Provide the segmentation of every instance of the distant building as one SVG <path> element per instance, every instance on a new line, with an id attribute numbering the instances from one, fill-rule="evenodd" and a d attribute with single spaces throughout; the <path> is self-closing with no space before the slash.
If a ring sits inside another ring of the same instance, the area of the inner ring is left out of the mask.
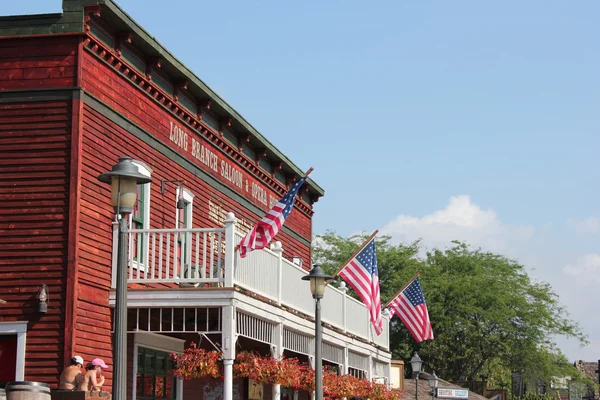
<path id="1" fill-rule="evenodd" d="M 574 363 L 574 365 L 584 376 L 592 378 L 597 385 L 599 383 L 598 368 L 599 365 L 598 362 L 590 362 L 579 360 Z"/>

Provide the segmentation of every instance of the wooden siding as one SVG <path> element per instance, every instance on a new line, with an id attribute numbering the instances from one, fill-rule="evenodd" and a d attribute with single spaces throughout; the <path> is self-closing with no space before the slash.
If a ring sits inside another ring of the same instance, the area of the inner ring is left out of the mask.
<path id="1" fill-rule="evenodd" d="M 63 364 L 67 254 L 68 202 L 70 167 L 70 153 L 71 101 L 53 101 L 45 102 L 0 104 L 0 210 L 0 282 L 2 298 L 8 302 L 0 307 L 0 321 L 28 321 L 25 373 L 25 380 L 48 382 L 56 386 Z M 49 294 L 48 313 L 43 315 L 37 312 L 37 293 L 43 282 L 48 286 Z"/>
<path id="2" fill-rule="evenodd" d="M 214 171 L 193 157 L 190 151 L 184 151 L 169 140 L 170 122 L 181 125 L 188 135 L 241 171 L 250 184 L 255 183 L 265 190 L 271 196 L 278 199 L 283 195 L 268 187 L 207 140 L 167 111 L 144 92 L 101 62 L 98 58 L 89 52 L 84 52 L 82 59 L 82 76 L 81 85 L 86 91 L 175 151 L 211 175 L 224 185 L 235 191 L 261 209 L 260 213 L 253 212 L 214 189 L 200 184 L 202 191 L 192 190 L 196 197 L 194 204 L 194 227 L 215 226 L 214 222 L 209 221 L 199 224 L 202 220 L 196 221 L 196 214 L 207 215 L 209 201 L 227 211 L 233 211 L 237 217 L 244 220 L 245 225 L 252 226 L 260 219 L 269 208 L 252 197 L 245 188 L 237 188 L 220 175 L 220 171 Z M 155 171 L 165 175 L 159 179 L 184 179 L 186 187 L 199 179 L 188 171 L 173 169 L 171 162 L 152 164 L 143 153 L 138 159 L 145 162 Z M 286 226 L 308 241 L 311 241 L 312 229 L 311 218 L 295 208 L 286 222 Z M 276 238 L 282 241 L 284 246 L 284 256 L 300 256 L 306 261 L 310 259 L 310 247 L 283 232 Z M 174 223 L 168 217 L 174 218 L 174 210 L 157 221 L 151 221 L 151 228 L 174 227 Z M 167 185 L 167 195 L 164 196 L 165 204 L 160 206 L 166 210 L 174 205 L 175 189 L 172 185 Z M 117 151 L 112 162 L 116 162 L 117 154 L 122 155 L 124 151 Z M 124 145 L 125 141 L 121 137 L 118 145 Z M 99 138 L 98 143 L 102 142 L 101 135 L 95 135 Z M 94 122 L 99 130 L 103 128 Z M 153 176 L 154 181 L 158 181 L 157 176 Z M 199 200 L 198 194 L 203 195 Z M 123 132 L 123 136 L 128 134 Z"/>
<path id="3" fill-rule="evenodd" d="M 22 38 L 0 39 L 0 90 L 17 90 L 21 89 L 70 87 L 75 85 L 76 79 L 76 60 L 78 37 L 68 36 L 66 37 Z"/>

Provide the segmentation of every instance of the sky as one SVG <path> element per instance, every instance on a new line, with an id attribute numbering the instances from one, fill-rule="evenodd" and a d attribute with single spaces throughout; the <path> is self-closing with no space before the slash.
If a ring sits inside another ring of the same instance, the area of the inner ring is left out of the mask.
<path id="1" fill-rule="evenodd" d="M 315 206 L 314 234 L 331 229 L 343 235 L 380 229 L 397 243 L 421 239 L 426 246 L 446 247 L 454 238 L 520 260 L 534 278 L 549 282 L 572 317 L 589 336 L 591 344 L 581 348 L 576 341 L 559 339 L 558 344 L 570 359 L 593 361 L 600 358 L 600 314 L 596 305 L 600 280 L 600 170 L 597 165 L 600 151 L 600 23 L 600 2 L 593 0 L 572 2 L 545 0 L 488 2 L 474 1 L 374 1 L 343 0 L 266 1 L 117 0 L 119 5 L 302 169 L 315 168 L 311 176 L 327 193 Z M 1 14 L 59 12 L 61 0 L 30 0 L 19 2 L 3 2 Z"/>

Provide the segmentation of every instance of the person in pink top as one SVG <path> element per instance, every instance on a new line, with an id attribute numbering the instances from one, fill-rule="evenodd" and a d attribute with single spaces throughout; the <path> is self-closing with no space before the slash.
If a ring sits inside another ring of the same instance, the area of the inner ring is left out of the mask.
<path id="1" fill-rule="evenodd" d="M 102 359 L 96 358 L 89 363 L 86 367 L 86 372 L 84 376 L 84 381 L 80 385 L 78 390 L 93 391 L 100 391 L 105 382 L 105 378 L 102 374 L 102 369 L 108 368 Z"/>

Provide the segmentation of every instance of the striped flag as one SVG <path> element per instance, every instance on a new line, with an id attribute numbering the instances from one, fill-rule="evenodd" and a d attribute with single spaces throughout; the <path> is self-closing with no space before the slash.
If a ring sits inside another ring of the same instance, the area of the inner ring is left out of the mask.
<path id="1" fill-rule="evenodd" d="M 368 308 L 371 322 L 377 335 L 380 335 L 383 329 L 383 323 L 381 315 L 381 309 L 379 280 L 375 245 L 374 236 L 370 241 L 340 270 L 339 274 L 355 291 Z"/>
<path id="2" fill-rule="evenodd" d="M 428 311 L 423 292 L 418 278 L 416 278 L 389 303 L 390 311 L 390 318 L 396 314 L 407 328 L 413 336 L 417 343 L 427 340 L 433 340 L 434 338 L 432 330 L 432 326 L 429 318 Z"/>
<path id="3" fill-rule="evenodd" d="M 258 223 L 242 240 L 239 245 L 240 257 L 244 259 L 249 251 L 264 249 L 268 245 L 278 232 L 293 209 L 295 198 L 300 188 L 307 179 L 307 174 L 297 182 L 282 198 Z"/>

